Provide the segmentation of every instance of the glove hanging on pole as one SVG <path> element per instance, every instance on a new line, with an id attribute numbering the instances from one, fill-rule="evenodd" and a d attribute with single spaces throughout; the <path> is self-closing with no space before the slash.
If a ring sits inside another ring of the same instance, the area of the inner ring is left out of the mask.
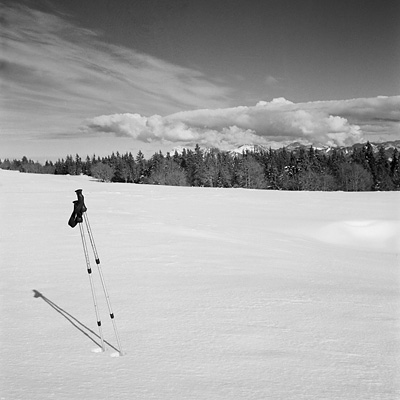
<path id="1" fill-rule="evenodd" d="M 74 228 L 78 223 L 82 223 L 83 221 L 83 213 L 87 211 L 87 207 L 85 205 L 84 201 L 84 197 L 82 193 L 82 189 L 79 189 L 75 191 L 77 195 L 78 200 L 73 201 L 74 207 L 73 211 L 69 219 L 68 224 L 70 227 Z"/>

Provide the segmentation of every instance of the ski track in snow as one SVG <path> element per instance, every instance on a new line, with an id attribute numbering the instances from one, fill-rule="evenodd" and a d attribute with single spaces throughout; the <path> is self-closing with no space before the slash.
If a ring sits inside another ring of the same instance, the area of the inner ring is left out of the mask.
<path id="1" fill-rule="evenodd" d="M 400 226 L 400 194 L 395 192 L 357 193 L 278 192 L 235 189 L 187 188 L 142 185 L 98 183 L 87 177 L 35 175 L 0 170 L 1 228 L 0 232 L 1 304 L 0 341 L 0 399 L 89 399 L 216 399 L 367 399 L 391 400 L 400 398 L 400 306 L 399 280 Z M 99 337 L 79 231 L 67 225 L 77 188 L 83 189 L 89 216 L 124 353 L 120 356 L 94 261 L 92 267 L 107 351 L 99 352 Z"/>

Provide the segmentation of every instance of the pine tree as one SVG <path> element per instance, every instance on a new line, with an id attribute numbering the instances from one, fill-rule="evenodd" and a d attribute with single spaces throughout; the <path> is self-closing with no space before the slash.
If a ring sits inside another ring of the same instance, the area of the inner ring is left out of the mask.
<path id="1" fill-rule="evenodd" d="M 91 169 L 92 163 L 90 158 L 87 154 L 86 159 L 87 160 L 83 163 L 82 170 L 83 174 L 90 176 L 91 176 Z"/>
<path id="2" fill-rule="evenodd" d="M 372 189 L 374 190 L 378 190 L 379 189 L 379 185 L 376 166 L 376 162 L 374 154 L 373 148 L 369 141 L 368 141 L 363 150 L 364 150 L 363 155 L 364 155 L 367 168 L 371 174 L 373 179 Z"/>
<path id="3" fill-rule="evenodd" d="M 76 165 L 72 155 L 68 155 L 66 158 L 64 165 L 64 174 L 73 175 L 77 174 L 76 173 Z"/>
<path id="4" fill-rule="evenodd" d="M 146 169 L 146 161 L 142 152 L 139 150 L 138 154 L 137 154 L 135 162 L 136 162 L 136 168 L 135 172 L 134 181 L 136 183 L 143 183 L 144 181 Z"/>
<path id="5" fill-rule="evenodd" d="M 223 187 L 227 188 L 233 186 L 232 178 L 233 174 L 233 162 L 232 157 L 226 152 L 221 153 L 221 152 L 217 154 L 217 163 L 218 169 L 216 185 L 218 187 Z"/>
<path id="6" fill-rule="evenodd" d="M 396 147 L 393 154 L 392 159 L 390 162 L 390 175 L 395 189 L 398 190 L 400 189 L 400 157 L 398 151 Z"/>
<path id="7" fill-rule="evenodd" d="M 187 150 L 186 155 L 186 170 L 188 182 L 190 186 L 205 186 L 206 176 L 205 165 L 204 163 L 203 152 L 197 143 L 194 151 L 190 150 Z"/>
<path id="8" fill-rule="evenodd" d="M 81 157 L 77 154 L 76 153 L 75 160 L 75 175 L 80 175 L 82 172 L 82 162 Z"/>
<path id="9" fill-rule="evenodd" d="M 212 149 L 204 156 L 204 186 L 209 187 L 213 187 L 217 186 L 218 177 L 219 173 L 219 161 L 218 157 L 219 151 L 216 149 Z"/>
<path id="10" fill-rule="evenodd" d="M 390 165 L 384 149 L 381 145 L 378 150 L 378 154 L 376 158 L 376 175 L 375 190 L 385 190 L 383 191 L 393 190 L 395 187 L 390 175 Z"/>
<path id="11" fill-rule="evenodd" d="M 134 158 L 131 152 L 129 152 L 123 157 L 128 173 L 127 171 L 128 175 L 127 182 L 131 182 L 130 183 L 134 182 L 135 176 L 135 169 L 136 167 Z"/>

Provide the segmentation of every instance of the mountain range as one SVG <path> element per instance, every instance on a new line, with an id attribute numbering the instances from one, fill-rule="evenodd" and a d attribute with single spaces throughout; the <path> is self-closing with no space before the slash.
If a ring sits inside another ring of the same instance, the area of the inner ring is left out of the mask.
<path id="1" fill-rule="evenodd" d="M 363 143 L 357 143 L 350 146 L 312 146 L 316 150 L 324 152 L 328 154 L 334 150 L 342 149 L 345 153 L 350 154 L 356 149 L 366 146 L 367 142 Z M 370 143 L 374 152 L 378 152 L 379 148 L 383 147 L 386 152 L 392 152 L 396 149 L 400 152 L 400 140 L 394 140 L 396 141 L 378 142 L 380 143 L 370 142 Z M 259 145 L 254 145 L 246 144 L 234 149 L 229 152 L 234 153 L 241 154 L 244 152 L 260 152 L 269 151 L 269 148 L 267 146 Z M 282 147 L 289 151 L 297 152 L 301 149 L 309 149 L 311 145 L 305 145 L 298 142 L 294 142 L 289 145 Z"/>
<path id="2" fill-rule="evenodd" d="M 236 148 L 228 151 L 231 155 L 242 154 L 247 152 L 256 153 L 268 152 L 270 149 L 268 146 L 256 144 L 244 144 Z M 350 155 L 356 149 L 366 146 L 367 142 L 364 143 L 357 143 L 350 146 L 312 146 L 316 150 L 329 154 L 335 150 L 341 150 Z M 377 142 L 370 142 L 374 153 L 378 152 L 382 146 L 387 154 L 390 158 L 396 148 L 400 153 L 400 140 L 393 140 L 395 141 Z M 274 149 L 274 151 L 278 151 L 284 149 L 290 152 L 297 152 L 301 149 L 309 149 L 311 145 L 305 145 L 299 142 L 294 142 L 289 145 L 283 147 L 279 149 Z M 174 148 L 171 152 L 171 154 L 177 153 L 182 154 L 183 149 L 189 149 L 194 150 L 190 147 L 180 146 Z M 207 153 L 207 149 L 204 149 Z"/>

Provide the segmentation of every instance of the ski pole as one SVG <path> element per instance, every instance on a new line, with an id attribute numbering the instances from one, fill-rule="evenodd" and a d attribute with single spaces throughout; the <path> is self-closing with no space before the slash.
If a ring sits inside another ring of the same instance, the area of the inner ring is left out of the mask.
<path id="1" fill-rule="evenodd" d="M 91 244 L 99 274 L 103 289 L 109 311 L 109 315 L 113 325 L 114 331 L 119 349 L 119 353 L 123 356 L 122 348 L 119 337 L 116 325 L 114 312 L 113 313 L 110 299 L 104 278 L 101 267 L 100 261 L 95 243 L 88 217 L 87 212 L 83 212 L 83 218 L 88 232 L 89 238 Z"/>
<path id="2" fill-rule="evenodd" d="M 87 270 L 89 278 L 94 306 L 97 320 L 97 324 L 99 328 L 99 330 L 101 341 L 101 347 L 102 351 L 105 351 L 105 347 L 103 335 L 99 313 L 97 305 L 97 301 L 95 287 L 93 283 L 92 274 L 86 241 L 83 228 L 81 223 L 79 223 L 80 232 L 82 241 L 85 258 L 86 262 Z"/>
<path id="3" fill-rule="evenodd" d="M 97 319 L 97 323 L 99 327 L 101 339 L 102 349 L 104 352 L 105 348 L 100 319 L 97 305 L 97 301 L 94 283 L 91 275 L 92 271 L 90 263 L 87 245 L 83 224 L 84 221 L 85 225 L 95 259 L 103 290 L 112 322 L 119 350 L 119 354 L 123 356 L 122 348 L 119 337 L 115 321 L 114 314 L 112 310 L 111 303 L 101 268 L 100 261 L 88 217 L 86 212 L 87 208 L 84 202 L 84 197 L 82 193 L 82 189 L 77 189 L 76 192 L 78 200 L 74 200 L 74 209 L 69 219 L 68 224 L 73 228 L 77 225 L 79 225 L 86 263 L 89 276 L 92 293 L 95 309 Z"/>

